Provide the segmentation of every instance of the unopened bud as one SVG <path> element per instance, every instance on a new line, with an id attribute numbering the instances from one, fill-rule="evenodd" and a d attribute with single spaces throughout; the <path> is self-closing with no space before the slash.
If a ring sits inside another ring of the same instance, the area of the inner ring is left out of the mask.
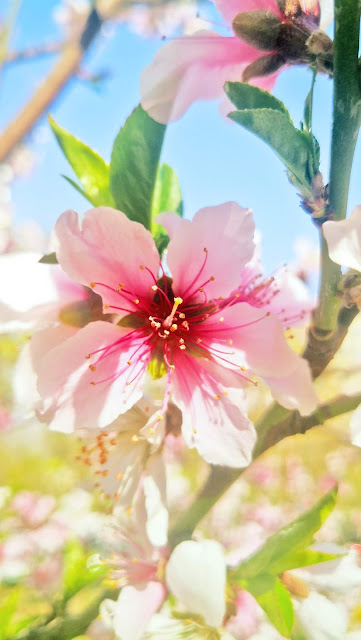
<path id="1" fill-rule="evenodd" d="M 242 82 L 249 82 L 252 78 L 257 77 L 261 77 L 273 74 L 277 71 L 286 63 L 285 59 L 281 55 L 277 54 L 271 54 L 259 58 L 246 67 L 242 75 Z"/>
<path id="2" fill-rule="evenodd" d="M 233 21 L 233 30 L 238 37 L 256 49 L 268 51 L 273 51 L 276 46 L 281 23 L 278 17 L 273 13 L 269 11 L 250 11 L 237 14 Z"/>
<path id="3" fill-rule="evenodd" d="M 282 574 L 281 579 L 283 583 L 291 593 L 299 597 L 303 598 L 307 598 L 309 594 L 309 589 L 307 585 L 303 580 L 298 577 L 287 571 Z"/>
<path id="4" fill-rule="evenodd" d="M 333 52 L 333 42 L 325 32 L 321 30 L 314 30 L 306 42 L 306 44 L 310 53 L 317 55 L 328 54 Z"/>

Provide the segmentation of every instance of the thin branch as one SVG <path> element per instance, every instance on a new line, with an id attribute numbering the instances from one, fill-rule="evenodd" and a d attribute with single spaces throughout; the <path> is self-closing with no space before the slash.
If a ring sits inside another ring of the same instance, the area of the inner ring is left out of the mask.
<path id="1" fill-rule="evenodd" d="M 103 21 L 95 9 L 92 9 L 80 38 L 76 41 L 68 44 L 48 76 L 37 89 L 31 99 L 23 109 L 8 126 L 4 133 L 0 137 L 0 163 L 4 160 L 10 152 L 24 137 L 32 128 L 56 98 L 64 86 L 76 72 L 85 53 L 99 32 Z"/>
<path id="2" fill-rule="evenodd" d="M 11 51 L 7 53 L 3 61 L 3 66 L 19 62 L 24 62 L 31 61 L 37 58 L 45 56 L 52 55 L 61 51 L 65 49 L 67 42 L 50 42 L 42 45 L 30 47 L 26 49 L 17 51 Z"/>
<path id="3" fill-rule="evenodd" d="M 195 528 L 227 490 L 240 476 L 247 469 L 234 469 L 227 467 L 213 466 L 204 486 L 188 510 L 181 515 L 171 530 L 169 538 L 169 543 L 172 548 L 181 541 L 190 538 Z M 273 431 L 265 438 L 258 441 L 254 454 L 254 460 L 269 448 L 286 437 L 296 434 L 303 434 L 310 429 L 322 424 L 327 420 L 347 413 L 354 410 L 361 402 L 361 394 L 354 396 L 340 395 L 331 402 L 324 404 L 309 416 L 303 417 L 296 411 L 291 413 L 282 421 L 276 420 Z"/>

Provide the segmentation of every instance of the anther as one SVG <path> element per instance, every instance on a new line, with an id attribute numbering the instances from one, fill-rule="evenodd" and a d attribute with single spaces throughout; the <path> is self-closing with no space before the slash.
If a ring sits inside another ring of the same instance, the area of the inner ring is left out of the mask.
<path id="1" fill-rule="evenodd" d="M 182 338 L 181 337 L 179 341 L 182 346 L 184 343 L 184 339 Z"/>
<path id="2" fill-rule="evenodd" d="M 215 279 L 214 275 L 213 277 L 212 275 L 209 279 L 210 281 L 214 281 Z"/>
<path id="3" fill-rule="evenodd" d="M 170 332 L 171 331 L 173 332 L 177 330 L 178 326 L 176 323 L 173 323 L 170 328 Z M 169 335 L 169 332 L 168 333 Z"/>
<path id="4" fill-rule="evenodd" d="M 105 304 L 107 305 L 104 305 L 104 310 L 105 310 L 109 309 L 109 305 Z"/>
<path id="5" fill-rule="evenodd" d="M 180 319 L 184 319 L 185 318 L 185 314 L 181 312 L 180 314 L 179 312 L 179 317 Z"/>
<path id="6" fill-rule="evenodd" d="M 220 324 L 221 323 L 224 321 L 224 317 L 220 317 L 219 320 Z"/>
<path id="7" fill-rule="evenodd" d="M 130 367 L 131 364 L 131 361 L 129 360 L 128 359 L 127 363 Z"/>
<path id="8" fill-rule="evenodd" d="M 220 400 L 220 396 L 218 395 L 216 395 L 215 398 L 216 400 Z"/>
<path id="9" fill-rule="evenodd" d="M 203 292 L 204 290 L 202 287 L 198 289 L 199 292 Z"/>
<path id="10" fill-rule="evenodd" d="M 208 253 L 208 249 L 206 248 L 205 248 L 202 250 L 206 253 Z"/>
<path id="11" fill-rule="evenodd" d="M 90 366 L 89 364 L 89 369 L 92 371 L 96 371 L 96 366 L 95 366 L 91 364 Z"/>
<path id="12" fill-rule="evenodd" d="M 135 299 L 134 302 L 137 306 L 138 305 L 140 301 L 138 300 L 140 299 Z"/>
<path id="13" fill-rule="evenodd" d="M 94 386 L 97 384 L 93 381 L 89 383 L 93 386 Z"/>
<path id="14" fill-rule="evenodd" d="M 151 286 L 151 288 L 153 291 L 157 291 L 158 287 L 158 286 L 154 284 L 154 285 Z"/>
<path id="15" fill-rule="evenodd" d="M 95 288 L 95 284 L 96 283 L 92 282 L 91 281 L 90 286 L 93 290 Z"/>
<path id="16" fill-rule="evenodd" d="M 90 359 L 91 355 L 92 354 L 89 354 L 85 356 L 86 359 Z"/>
<path id="17" fill-rule="evenodd" d="M 131 437 L 131 441 L 134 442 L 138 442 L 139 440 L 138 436 L 135 434 Z"/>
<path id="18" fill-rule="evenodd" d="M 140 270 L 144 270 L 145 267 L 142 265 L 140 265 L 139 268 Z"/>

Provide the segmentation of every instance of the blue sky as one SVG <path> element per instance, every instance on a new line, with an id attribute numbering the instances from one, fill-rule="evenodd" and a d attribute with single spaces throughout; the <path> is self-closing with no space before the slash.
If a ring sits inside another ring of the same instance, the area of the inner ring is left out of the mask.
<path id="1" fill-rule="evenodd" d="M 272 269 L 293 257 L 292 246 L 299 235 L 316 241 L 317 233 L 309 217 L 300 209 L 297 194 L 288 181 L 281 164 L 263 143 L 237 125 L 228 122 L 220 116 L 216 102 L 195 104 L 181 120 L 168 127 L 162 158 L 177 171 L 184 197 L 186 216 L 190 217 L 201 207 L 232 200 L 253 209 L 257 225 L 262 232 L 264 261 L 267 269 Z M 113 138 L 139 99 L 139 78 L 142 70 L 151 60 L 156 50 L 164 44 L 158 38 L 147 40 L 131 33 L 126 26 L 118 26 L 112 39 L 99 39 L 85 59 L 85 67 L 93 72 L 107 69 L 111 76 L 99 93 L 80 80 L 73 80 L 50 110 L 57 122 L 98 151 L 105 159 L 109 160 Z M 38 133 L 46 131 L 47 123 L 43 121 L 32 136 L 32 145 L 38 156 L 36 167 L 30 176 L 17 182 L 13 194 L 16 221 L 34 219 L 49 231 L 63 209 L 72 208 L 82 212 L 88 208 L 86 201 L 63 180 L 61 173 L 73 175 L 50 133 L 45 136 L 47 142 L 37 143 Z M 54 57 L 8 66 L 2 73 L 0 89 L 0 127 L 4 127 L 26 101 L 54 63 Z M 58 39 L 61 34 L 52 19 L 52 12 L 59 0 L 23 0 L 11 46 L 18 49 Z M 329 159 L 332 83 L 326 77 L 318 77 L 315 96 L 314 131 L 321 145 L 322 170 L 327 177 Z M 305 69 L 295 68 L 282 73 L 275 88 L 275 94 L 285 102 L 296 123 L 301 119 L 304 99 L 311 83 L 311 73 Z M 356 155 L 350 198 L 350 209 L 361 201 L 359 144 Z M 9 3 L 3 0 L 3 8 Z"/>

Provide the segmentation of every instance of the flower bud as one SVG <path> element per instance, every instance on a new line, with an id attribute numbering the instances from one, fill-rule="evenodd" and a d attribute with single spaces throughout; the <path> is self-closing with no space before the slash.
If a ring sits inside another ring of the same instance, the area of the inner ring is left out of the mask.
<path id="1" fill-rule="evenodd" d="M 275 49 L 281 24 L 280 20 L 274 13 L 267 11 L 250 11 L 237 14 L 233 21 L 233 29 L 236 35 L 250 45 L 259 50 L 272 51 Z"/>

